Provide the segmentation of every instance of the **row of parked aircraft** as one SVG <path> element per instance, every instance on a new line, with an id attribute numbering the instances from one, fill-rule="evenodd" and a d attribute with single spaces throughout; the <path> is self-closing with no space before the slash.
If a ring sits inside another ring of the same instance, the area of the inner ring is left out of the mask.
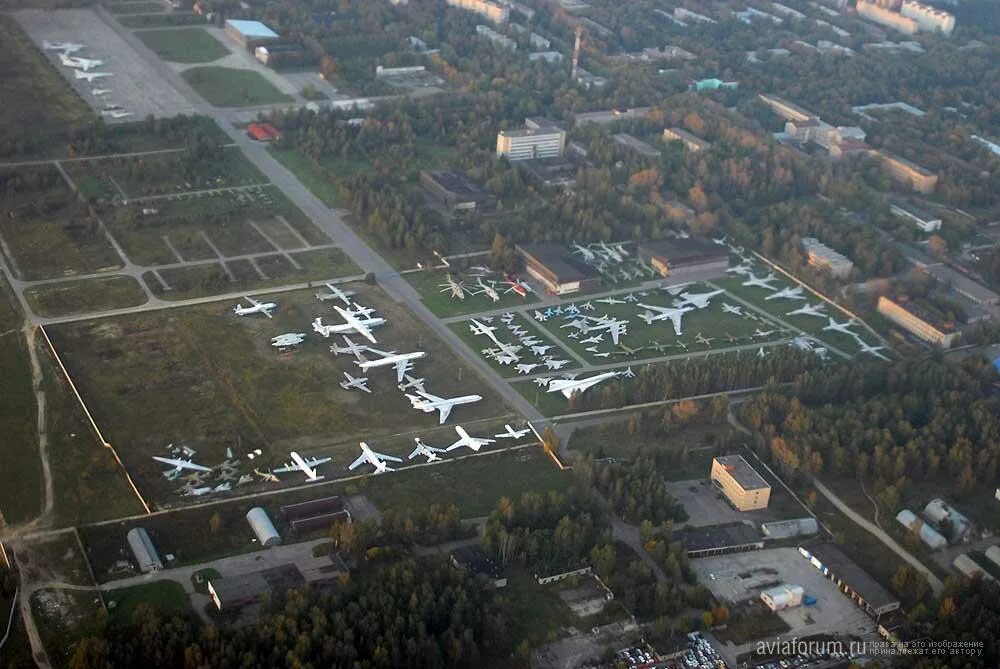
<path id="1" fill-rule="evenodd" d="M 632 255 L 622 243 L 608 244 L 602 241 L 595 244 L 581 245 L 576 243 L 572 244 L 572 253 L 580 257 L 582 261 L 595 268 L 602 278 L 613 284 L 621 282 L 626 282 L 655 277 L 657 273 L 655 269 L 640 257 Z"/>
<path id="2" fill-rule="evenodd" d="M 112 72 L 97 72 L 93 70 L 104 65 L 104 61 L 99 59 L 85 58 L 75 54 L 86 48 L 85 45 L 69 42 L 55 42 L 43 41 L 42 46 L 45 51 L 54 51 L 62 65 L 74 70 L 74 78 L 78 80 L 84 80 L 91 84 L 101 79 L 112 77 Z M 106 96 L 111 93 L 111 89 L 103 88 L 92 88 L 90 92 L 96 100 L 100 100 L 103 106 L 100 111 L 102 115 L 115 119 L 125 118 L 133 115 L 131 111 L 124 109 L 121 105 L 107 99 Z"/>
<path id="3" fill-rule="evenodd" d="M 466 284 L 464 279 L 449 272 L 446 275 L 446 282 L 439 284 L 440 293 L 449 293 L 453 299 L 464 300 L 467 295 L 475 296 L 482 295 L 494 303 L 499 302 L 504 294 L 514 293 L 525 298 L 532 290 L 528 284 L 508 274 L 504 274 L 502 279 L 488 278 L 496 273 L 485 267 L 470 267 L 471 277 L 476 280 L 471 286 Z"/>

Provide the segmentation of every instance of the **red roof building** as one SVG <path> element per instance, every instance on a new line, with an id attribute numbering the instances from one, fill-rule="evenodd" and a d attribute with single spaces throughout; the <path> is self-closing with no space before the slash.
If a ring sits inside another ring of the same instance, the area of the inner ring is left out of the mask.
<path id="1" fill-rule="evenodd" d="M 247 134 L 252 138 L 258 141 L 272 141 L 280 138 L 281 134 L 278 130 L 271 125 L 266 123 L 250 123 L 247 128 Z"/>

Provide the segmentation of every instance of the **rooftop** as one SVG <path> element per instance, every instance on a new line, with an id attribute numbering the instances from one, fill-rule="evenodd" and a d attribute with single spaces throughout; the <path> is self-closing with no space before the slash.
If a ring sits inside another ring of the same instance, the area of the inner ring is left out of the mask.
<path id="1" fill-rule="evenodd" d="M 701 527 L 686 527 L 678 534 L 685 548 L 689 553 L 762 543 L 761 535 L 753 526 L 743 522 L 737 522 Z"/>
<path id="2" fill-rule="evenodd" d="M 771 488 L 766 480 L 757 473 L 741 455 L 716 456 L 715 460 L 719 462 L 744 490 L 753 490 L 767 488 Z"/>
<path id="3" fill-rule="evenodd" d="M 475 574 L 484 574 L 496 580 L 505 578 L 505 574 L 501 566 L 487 556 L 483 549 L 478 546 L 465 546 L 454 550 L 451 554 L 451 558 L 456 564 L 468 569 Z"/>
<path id="4" fill-rule="evenodd" d="M 276 38 L 280 36 L 262 22 L 250 20 L 242 20 L 228 19 L 225 24 L 233 27 L 242 34 L 248 37 L 271 37 Z"/>
<path id="5" fill-rule="evenodd" d="M 640 243 L 640 253 L 666 260 L 670 265 L 684 265 L 696 263 L 709 262 L 728 258 L 728 253 L 725 247 L 717 245 L 706 239 L 693 237 L 685 239 L 660 240 Z"/>
<path id="6" fill-rule="evenodd" d="M 847 584 L 874 608 L 878 609 L 898 603 L 898 599 L 889 592 L 863 569 L 831 543 L 819 543 L 806 549 L 835 575 Z"/>
<path id="7" fill-rule="evenodd" d="M 479 185 L 473 182 L 460 173 L 447 170 L 429 170 L 424 173 L 442 188 L 457 195 L 473 196 L 480 197 L 489 195 L 488 191 Z"/>
<path id="8" fill-rule="evenodd" d="M 572 257 L 564 246 L 558 244 L 545 243 L 541 244 L 518 245 L 518 249 L 523 256 L 539 265 L 555 276 L 558 281 L 562 283 L 581 281 L 597 276 L 595 270 Z"/>

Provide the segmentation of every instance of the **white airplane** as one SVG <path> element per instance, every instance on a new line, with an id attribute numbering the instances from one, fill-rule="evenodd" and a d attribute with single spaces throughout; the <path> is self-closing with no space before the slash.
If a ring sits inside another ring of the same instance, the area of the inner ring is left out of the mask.
<path id="1" fill-rule="evenodd" d="M 823 360 L 827 359 L 828 351 L 826 348 L 820 345 L 818 341 L 806 336 L 800 336 L 792 339 L 791 344 L 793 347 L 797 349 L 814 353 Z"/>
<path id="2" fill-rule="evenodd" d="M 67 42 L 49 42 L 44 39 L 42 45 L 44 50 L 51 50 L 60 51 L 67 55 L 83 49 L 85 45 Z"/>
<path id="3" fill-rule="evenodd" d="M 124 110 L 112 110 L 108 111 L 103 111 L 102 114 L 110 117 L 114 119 L 120 119 L 132 116 L 133 112 L 128 111 Z"/>
<path id="4" fill-rule="evenodd" d="M 741 285 L 745 287 L 757 287 L 769 290 L 775 290 L 775 287 L 771 284 L 778 279 L 772 272 L 763 277 L 758 277 L 752 273 L 750 273 L 745 281 Z"/>
<path id="5" fill-rule="evenodd" d="M 787 287 L 771 294 L 764 298 L 767 301 L 781 298 L 795 300 L 803 300 L 807 299 L 803 292 L 803 286 L 796 286 L 794 287 Z"/>
<path id="6" fill-rule="evenodd" d="M 348 306 L 351 302 L 349 297 L 355 295 L 355 291 L 345 291 L 327 282 L 325 285 L 329 292 L 325 293 L 318 292 L 314 294 L 320 302 L 338 299 Z"/>
<path id="7" fill-rule="evenodd" d="M 765 331 L 758 328 L 750 335 L 753 337 L 767 337 L 778 332 L 774 329 L 767 330 Z"/>
<path id="8" fill-rule="evenodd" d="M 838 323 L 834 318 L 828 316 L 828 325 L 822 328 L 823 331 L 835 331 L 852 336 L 857 337 L 857 334 L 849 329 L 856 321 L 850 319 L 842 323 Z"/>
<path id="9" fill-rule="evenodd" d="M 607 297 L 609 298 L 604 298 L 595 300 L 596 302 L 609 305 L 624 304 L 627 303 L 623 300 L 612 297 Z"/>
<path id="10" fill-rule="evenodd" d="M 406 381 L 396 384 L 400 391 L 405 391 L 411 388 L 418 390 L 424 390 L 424 378 L 415 378 L 407 374 L 405 377 Z"/>
<path id="11" fill-rule="evenodd" d="M 112 76 L 112 73 L 100 72 L 88 72 L 77 70 L 74 73 L 75 78 L 81 80 L 85 80 L 91 83 L 98 79 Z"/>
<path id="12" fill-rule="evenodd" d="M 364 442 L 360 442 L 362 454 L 351 464 L 347 469 L 352 471 L 360 465 L 366 463 L 371 464 L 375 469 L 374 473 L 378 474 L 394 470 L 387 466 L 386 461 L 402 463 L 402 459 L 372 451 L 368 445 Z"/>
<path id="13" fill-rule="evenodd" d="M 722 309 L 724 313 L 729 313 L 735 315 L 742 316 L 743 314 L 741 306 L 735 305 L 731 305 L 727 303 L 722 303 Z"/>
<path id="14" fill-rule="evenodd" d="M 343 389 L 348 390 L 354 388 L 370 394 L 371 392 L 367 385 L 367 377 L 354 377 L 345 371 L 343 373 L 346 380 L 341 382 L 339 384 Z"/>
<path id="15" fill-rule="evenodd" d="M 752 275 L 752 270 L 750 264 L 745 264 L 733 267 L 726 270 L 726 273 L 748 276 Z"/>
<path id="16" fill-rule="evenodd" d="M 597 344 L 603 342 L 603 334 L 599 334 L 588 338 L 580 340 L 580 343 L 585 344 Z"/>
<path id="17" fill-rule="evenodd" d="M 209 472 L 213 469 L 195 463 L 190 459 L 186 459 L 166 458 L 158 456 L 153 456 L 153 460 L 168 465 L 174 468 L 164 472 L 164 477 L 171 481 L 180 474 L 182 470 L 190 470 L 200 472 Z"/>
<path id="18" fill-rule="evenodd" d="M 575 243 L 572 245 L 574 248 L 573 253 L 581 255 L 584 261 L 590 262 L 596 259 L 596 254 L 590 249 Z"/>
<path id="19" fill-rule="evenodd" d="M 462 447 L 467 447 L 478 452 L 482 446 L 495 442 L 495 439 L 486 439 L 471 437 L 462 426 L 455 426 L 456 432 L 460 435 L 460 439 L 444 450 L 449 451 Z"/>
<path id="20" fill-rule="evenodd" d="M 724 290 L 718 290 L 697 294 L 684 292 L 680 294 L 680 299 L 674 302 L 676 307 L 692 306 L 698 309 L 702 309 L 708 306 L 710 299 L 725 292 Z"/>
<path id="21" fill-rule="evenodd" d="M 672 308 L 662 307 L 640 303 L 637 306 L 647 309 L 647 311 L 639 314 L 639 317 L 648 324 L 663 320 L 671 320 L 676 336 L 682 336 L 682 318 L 685 313 L 693 310 L 693 307 L 676 307 Z"/>
<path id="22" fill-rule="evenodd" d="M 441 459 L 438 453 L 444 453 L 446 449 L 431 447 L 423 443 L 419 437 L 414 439 L 416 446 L 416 448 L 409 454 L 408 459 L 412 460 L 418 456 L 422 456 L 426 457 L 426 462 L 431 462 L 441 460 Z"/>
<path id="23" fill-rule="evenodd" d="M 490 337 L 490 333 L 496 330 L 496 326 L 487 325 L 474 318 L 470 320 L 470 330 L 475 336 L 484 335 Z"/>
<path id="24" fill-rule="evenodd" d="M 97 97 L 103 96 L 108 94 L 113 91 L 110 89 L 99 88 L 91 89 L 91 94 Z"/>
<path id="25" fill-rule="evenodd" d="M 516 371 L 520 374 L 529 374 L 536 368 L 540 366 L 540 363 L 520 363 L 515 365 Z"/>
<path id="26" fill-rule="evenodd" d="M 534 310 L 533 317 L 537 322 L 544 322 L 549 318 L 545 314 L 538 310 Z"/>
<path id="27" fill-rule="evenodd" d="M 546 352 L 554 347 L 554 345 L 534 345 L 530 347 L 534 354 L 540 356 L 544 356 Z"/>
<path id="28" fill-rule="evenodd" d="M 600 241 L 598 245 L 600 248 L 600 253 L 606 258 L 614 261 L 615 262 L 621 262 L 627 254 L 621 246 L 616 247 L 608 246 L 604 241 Z"/>
<path id="29" fill-rule="evenodd" d="M 576 321 L 579 325 L 575 326 L 584 333 L 606 331 L 610 334 L 612 342 L 616 345 L 618 344 L 621 336 L 627 334 L 627 327 L 628 321 L 611 318 L 606 315 L 601 317 L 587 316 L 580 316 L 580 321 Z M 588 320 L 594 323 L 591 325 L 586 323 Z"/>
<path id="30" fill-rule="evenodd" d="M 479 277 L 477 283 L 480 289 L 476 294 L 482 293 L 486 295 L 491 301 L 496 302 L 500 301 L 501 297 L 494 287 L 488 285 L 483 282 L 482 277 Z"/>
<path id="31" fill-rule="evenodd" d="M 558 370 L 565 366 L 565 365 L 569 364 L 569 361 L 564 359 L 554 359 L 550 358 L 544 360 L 543 363 L 548 369 L 553 370 Z"/>
<path id="32" fill-rule="evenodd" d="M 817 303 L 813 305 L 805 305 L 792 311 L 786 313 L 786 315 L 804 315 L 820 317 L 826 317 L 825 310 L 825 305 L 822 303 Z"/>
<path id="33" fill-rule="evenodd" d="M 306 459 L 302 458 L 296 451 L 290 451 L 291 462 L 287 463 L 281 467 L 272 470 L 272 474 L 286 473 L 290 472 L 299 471 L 303 473 L 308 481 L 316 481 L 321 480 L 325 477 L 319 475 L 316 468 L 320 465 L 330 461 L 331 457 L 319 458 L 315 457 Z"/>
<path id="34" fill-rule="evenodd" d="M 104 64 L 104 61 L 95 59 L 88 59 L 69 55 L 64 52 L 58 56 L 62 64 L 67 67 L 88 71 Z"/>
<path id="35" fill-rule="evenodd" d="M 452 297 L 455 298 L 464 300 L 465 296 L 465 289 L 463 283 L 460 281 L 455 281 L 451 274 L 447 274 L 447 283 L 438 284 L 442 290 L 439 292 L 450 292 Z"/>
<path id="36" fill-rule="evenodd" d="M 890 359 L 883 354 L 879 353 L 880 350 L 884 350 L 886 346 L 872 346 L 864 342 L 859 340 L 860 352 L 867 353 L 882 360 L 889 361 Z"/>
<path id="37" fill-rule="evenodd" d="M 603 381 L 617 376 L 617 372 L 612 371 L 599 374 L 583 379 L 553 379 L 547 384 L 548 388 L 548 392 L 560 392 L 568 399 L 577 393 L 581 393 L 599 383 Z"/>
<path id="38" fill-rule="evenodd" d="M 635 378 L 636 374 L 629 365 L 624 371 L 619 374 L 624 378 Z"/>
<path id="39" fill-rule="evenodd" d="M 530 428 L 525 428 L 517 431 L 508 424 L 504 424 L 505 431 L 494 435 L 495 438 L 500 439 L 518 439 L 531 432 Z"/>
<path id="40" fill-rule="evenodd" d="M 330 346 L 330 351 L 336 355 L 345 354 L 351 354 L 361 358 L 362 353 L 367 350 L 367 347 L 358 345 L 356 344 L 345 335 L 342 335 L 346 345 L 342 347 L 335 344 Z"/>
<path id="41" fill-rule="evenodd" d="M 428 413 L 435 411 L 439 411 L 439 424 L 444 424 L 448 418 L 452 409 L 458 405 L 474 403 L 479 401 L 483 398 L 476 394 L 451 398 L 442 398 L 417 389 L 418 396 L 407 394 L 413 408 Z"/>
<path id="42" fill-rule="evenodd" d="M 272 338 L 270 339 L 272 347 L 281 348 L 286 348 L 299 345 L 306 339 L 306 333 L 285 333 Z"/>
<path id="43" fill-rule="evenodd" d="M 394 366 L 397 373 L 397 383 L 402 383 L 404 375 L 412 368 L 412 360 L 421 358 L 425 356 L 425 352 L 419 351 L 403 354 L 387 353 L 370 349 L 368 350 L 384 357 L 374 360 L 361 360 L 357 362 L 358 366 L 363 370 L 367 371 L 368 369 L 385 366 Z"/>
<path id="44" fill-rule="evenodd" d="M 714 337 L 704 337 L 700 332 L 696 335 L 695 339 L 697 342 L 702 344 L 706 346 L 711 346 L 712 341 L 714 341 Z"/>
<path id="45" fill-rule="evenodd" d="M 346 320 L 344 321 L 360 334 L 373 343 L 377 343 L 377 341 L 371 333 L 370 326 L 385 323 L 384 319 L 378 318 L 369 318 L 365 317 L 361 318 L 354 312 L 336 305 L 334 305 L 334 309 Z M 375 323 L 375 321 L 381 321 L 381 323 Z"/>
<path id="46" fill-rule="evenodd" d="M 239 304 L 235 305 L 233 312 L 238 316 L 244 316 L 262 313 L 269 318 L 273 318 L 271 313 L 278 305 L 272 302 L 259 302 L 248 296 L 243 297 L 252 305 L 248 307 Z"/>
<path id="47" fill-rule="evenodd" d="M 359 333 L 364 335 L 368 331 L 368 337 L 371 341 L 375 341 L 370 335 L 370 328 L 383 324 L 387 321 L 381 318 L 359 318 L 352 315 L 352 319 L 357 323 L 363 325 L 364 331 L 359 330 L 357 326 L 350 322 L 339 324 L 324 325 L 322 317 L 317 317 L 312 323 L 313 330 L 325 338 L 327 338 L 332 334 L 354 334 Z"/>

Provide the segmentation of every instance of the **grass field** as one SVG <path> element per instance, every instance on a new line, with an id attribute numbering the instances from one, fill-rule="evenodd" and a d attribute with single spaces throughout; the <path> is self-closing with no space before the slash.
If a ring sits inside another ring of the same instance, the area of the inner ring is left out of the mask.
<path id="1" fill-rule="evenodd" d="M 0 78 L 3 82 L 4 99 L 9 102 L 0 108 L 0 156 L 9 157 L 22 154 L 28 146 L 47 143 L 52 136 L 61 136 L 66 130 L 82 127 L 94 121 L 93 112 L 76 94 L 57 71 L 28 38 L 10 15 L 0 15 L 0 40 L 7 54 L 0 62 Z"/>
<path id="2" fill-rule="evenodd" d="M 167 14 L 120 15 L 116 17 L 120 25 L 133 29 L 147 29 L 194 25 L 203 25 L 207 23 L 205 17 L 191 12 L 175 11 Z"/>
<path id="3" fill-rule="evenodd" d="M 139 604 L 149 606 L 164 618 L 175 616 L 185 617 L 193 613 L 190 600 L 183 587 L 177 582 L 170 580 L 155 580 L 148 583 L 126 588 L 112 590 L 106 593 L 105 598 L 110 608 L 113 601 L 114 605 L 110 610 L 110 618 L 112 622 L 128 623 Z"/>
<path id="4" fill-rule="evenodd" d="M 295 175 L 313 194 L 330 207 L 336 207 L 340 206 L 335 184 L 311 159 L 295 149 L 280 149 L 270 146 L 269 150 L 272 155 Z"/>
<path id="5" fill-rule="evenodd" d="M 26 342 L 21 332 L 22 317 L 4 277 L 0 274 L 0 332 L 4 333 L 0 340 L 0 367 L 3 371 L 0 381 L 0 431 L 3 435 L 3 446 L 0 450 L 0 471 L 9 473 L 0 489 L 0 512 L 8 523 L 23 522 L 37 515 L 42 509 L 42 481 L 41 462 L 38 455 L 37 406 L 32 384 L 31 371 Z"/>
<path id="6" fill-rule="evenodd" d="M 142 305 L 147 301 L 147 296 L 136 279 L 123 275 L 113 275 L 105 277 L 39 285 L 25 290 L 25 298 L 34 313 L 42 317 L 55 317 L 102 311 Z"/>
<path id="7" fill-rule="evenodd" d="M 182 73 L 182 77 L 208 102 L 217 107 L 239 107 L 290 102 L 294 99 L 282 93 L 256 71 L 210 66 L 189 68 Z"/>
<path id="8" fill-rule="evenodd" d="M 522 346 L 521 350 L 517 352 L 520 357 L 518 362 L 507 365 L 502 365 L 494 359 L 482 355 L 481 350 L 488 348 L 497 348 L 496 344 L 484 335 L 474 335 L 471 330 L 472 325 L 471 320 L 453 323 L 448 326 L 475 351 L 478 351 L 487 363 L 505 378 L 516 378 L 521 375 L 517 370 L 517 364 L 537 365 L 527 373 L 536 374 L 548 372 L 542 361 L 546 356 L 569 362 L 558 371 L 577 369 L 579 365 L 561 348 L 555 344 L 549 334 L 535 327 L 532 322 L 516 313 L 511 325 L 524 327 L 528 332 L 529 336 L 533 336 L 542 341 L 539 345 L 552 347 L 542 355 L 535 354 L 529 346 L 524 346 L 506 324 L 498 317 L 485 325 L 496 328 L 494 333 L 501 342 L 513 346 Z"/>
<path id="9" fill-rule="evenodd" d="M 497 302 L 492 301 L 488 296 L 482 293 L 477 295 L 467 294 L 464 299 L 453 298 L 450 291 L 442 292 L 441 284 L 447 284 L 447 273 L 443 271 L 411 272 L 405 277 L 420 294 L 425 305 L 438 317 L 445 318 L 513 307 L 538 302 L 537 297 L 532 294 L 522 297 L 513 292 L 506 293 L 507 286 L 498 282 L 495 287 L 501 299 Z M 468 290 L 477 291 L 481 290 L 475 278 L 466 277 L 461 281 Z M 488 256 L 483 256 L 482 262 L 488 262 Z"/>
<path id="10" fill-rule="evenodd" d="M 164 60 L 179 63 L 204 63 L 213 61 L 229 54 L 229 50 L 209 33 L 199 28 L 151 30 L 135 32 L 136 36 L 148 47 Z"/>
<path id="11" fill-rule="evenodd" d="M 159 2 L 147 1 L 138 1 L 136 2 L 118 2 L 107 4 L 106 7 L 111 14 L 120 15 L 144 14 L 153 13 L 161 13 L 165 11 L 165 6 Z"/>
<path id="12" fill-rule="evenodd" d="M 342 370 L 360 375 L 352 357 L 330 355 L 329 346 L 332 342 L 311 333 L 310 323 L 316 316 L 338 323 L 330 305 L 318 302 L 309 290 L 267 296 L 279 305 L 273 319 L 233 316 L 229 302 L 71 324 L 50 329 L 51 337 L 109 441 L 117 445 L 122 459 L 142 489 L 158 500 L 177 500 L 173 492 L 180 484 L 167 482 L 150 456 L 161 454 L 168 443 L 183 442 L 198 451 L 197 460 L 217 465 L 229 446 L 240 456 L 257 447 L 265 450 L 258 467 L 284 462 L 289 450 L 333 456 L 340 465 L 353 458 L 359 438 L 375 439 L 414 429 L 427 429 L 438 425 L 437 417 L 414 411 L 397 387 L 394 371 L 378 369 L 369 371 L 371 395 L 341 389 Z M 484 401 L 455 409 L 451 420 L 464 422 L 505 414 L 506 408 L 469 371 L 458 365 L 444 343 L 429 337 L 416 319 L 376 288 L 362 284 L 350 284 L 361 303 L 374 307 L 389 323 L 376 331 L 380 348 L 401 351 L 417 349 L 427 352 L 427 359 L 416 363 L 416 372 L 427 379 L 427 390 L 444 396 L 477 392 Z M 292 352 L 280 353 L 271 347 L 268 339 L 284 332 L 309 332 L 306 343 Z"/>

